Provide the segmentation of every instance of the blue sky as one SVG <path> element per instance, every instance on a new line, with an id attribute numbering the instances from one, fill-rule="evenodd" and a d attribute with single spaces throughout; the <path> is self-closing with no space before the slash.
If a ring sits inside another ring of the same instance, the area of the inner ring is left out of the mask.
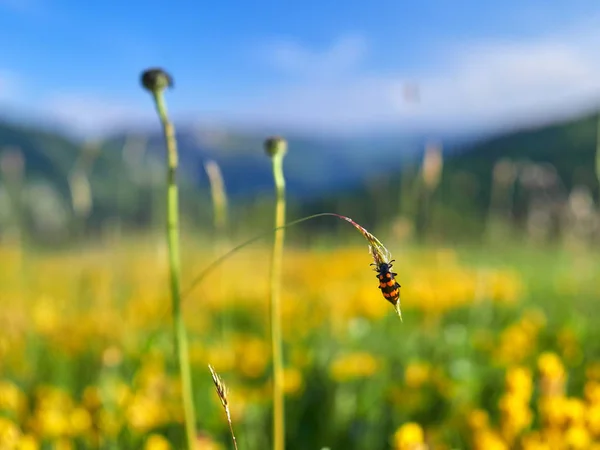
<path id="1" fill-rule="evenodd" d="M 149 66 L 164 66 L 174 75 L 176 86 L 167 99 L 177 118 L 199 120 L 209 123 L 262 124 L 337 132 L 364 130 L 380 127 L 457 127 L 508 123 L 574 110 L 600 99 L 600 3 L 596 0 L 507 0 L 503 1 L 459 0 L 427 0 L 317 1 L 285 2 L 272 0 L 204 2 L 182 0 L 170 3 L 165 1 L 91 2 L 71 0 L 0 0 L 0 112 L 51 120 L 71 126 L 74 130 L 101 132 L 116 126 L 153 119 L 149 96 L 138 87 L 139 71 Z M 419 84 L 420 102 L 407 102 L 403 94 L 406 85 Z"/>

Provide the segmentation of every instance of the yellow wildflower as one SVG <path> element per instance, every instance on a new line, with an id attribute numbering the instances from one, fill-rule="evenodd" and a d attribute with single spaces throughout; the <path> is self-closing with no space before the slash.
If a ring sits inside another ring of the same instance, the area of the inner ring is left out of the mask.
<path id="1" fill-rule="evenodd" d="M 552 448 L 544 439 L 539 432 L 532 432 L 522 438 L 521 443 L 521 448 L 524 450 L 552 450 Z"/>
<path id="2" fill-rule="evenodd" d="M 528 400 L 532 394 L 533 384 L 531 373 L 528 369 L 521 367 L 516 367 L 509 370 L 506 375 L 506 383 L 507 389 L 511 394 L 523 399 L 524 400 Z"/>
<path id="3" fill-rule="evenodd" d="M 600 404 L 594 404 L 588 408 L 587 415 L 586 419 L 587 421 L 588 428 L 593 435 L 600 437 Z"/>
<path id="4" fill-rule="evenodd" d="M 555 353 L 549 352 L 543 352 L 538 358 L 538 368 L 541 375 L 540 387 L 542 396 L 553 396 L 562 395 L 564 392 L 566 379 L 566 373 L 563 365 L 559 357 Z"/>
<path id="5" fill-rule="evenodd" d="M 589 381 L 585 384 L 584 393 L 585 391 L 585 396 L 587 400 L 590 404 L 596 404 L 600 405 L 600 382 L 596 381 Z"/>
<path id="6" fill-rule="evenodd" d="M 413 388 L 417 388 L 421 386 L 428 381 L 430 374 L 430 365 L 426 363 L 418 362 L 413 362 L 408 365 L 405 370 L 405 382 L 408 386 Z"/>
<path id="7" fill-rule="evenodd" d="M 36 410 L 36 419 L 40 435 L 45 437 L 56 438 L 67 435 L 70 428 L 69 418 L 66 412 L 57 408 L 50 407 L 47 407 Z"/>
<path id="8" fill-rule="evenodd" d="M 3 410 L 19 414 L 24 409 L 26 400 L 24 395 L 18 387 L 18 386 L 11 382 L 7 381 L 0 381 L 0 410 Z"/>
<path id="9" fill-rule="evenodd" d="M 586 370 L 586 376 L 589 380 L 593 381 L 597 381 L 600 382 L 600 361 L 596 361 L 589 364 Z"/>
<path id="10" fill-rule="evenodd" d="M 533 417 L 526 401 L 519 397 L 512 394 L 505 394 L 500 401 L 500 409 L 502 412 L 501 425 L 502 423 L 502 433 L 506 440 L 511 442 L 517 435 L 531 424 Z"/>
<path id="11" fill-rule="evenodd" d="M 467 422 L 471 428 L 475 430 L 479 430 L 486 429 L 489 425 L 489 416 L 487 412 L 481 409 L 475 409 L 470 412 L 467 419 Z"/>
<path id="12" fill-rule="evenodd" d="M 89 413 L 86 409 L 78 407 L 73 410 L 70 415 L 70 421 L 71 433 L 74 435 L 82 435 L 90 429 L 92 425 L 92 419 Z"/>
<path id="13" fill-rule="evenodd" d="M 567 399 L 564 406 L 565 408 L 565 414 L 569 422 L 573 424 L 579 424 L 583 422 L 585 418 L 586 414 L 586 406 L 584 402 L 580 399 L 571 397 Z"/>
<path id="14" fill-rule="evenodd" d="M 101 410 L 99 413 L 98 424 L 100 429 L 102 433 L 110 437 L 114 437 L 118 434 L 122 427 L 122 423 L 120 419 L 113 413 L 106 410 Z"/>
<path id="15" fill-rule="evenodd" d="M 163 423 L 166 419 L 166 410 L 157 400 L 150 398 L 138 393 L 133 398 L 127 410 L 127 418 L 130 426 L 137 431 L 144 432 Z"/>
<path id="16" fill-rule="evenodd" d="M 74 446 L 71 440 L 66 438 L 61 438 L 54 441 L 52 449 L 55 450 L 71 450 L 75 447 Z"/>
<path id="17" fill-rule="evenodd" d="M 559 427 L 563 425 L 566 420 L 566 416 L 565 405 L 566 399 L 563 397 L 549 397 L 540 399 L 539 410 L 543 420 L 549 427 Z"/>
<path id="18" fill-rule="evenodd" d="M 144 447 L 144 450 L 170 450 L 171 446 L 167 439 L 161 435 L 157 434 L 151 434 L 146 440 Z"/>
<path id="19" fill-rule="evenodd" d="M 0 441 L 8 448 L 14 448 L 17 444 L 20 439 L 21 431 L 17 425 L 11 421 L 5 418 L 0 417 Z"/>
<path id="20" fill-rule="evenodd" d="M 419 424 L 413 422 L 409 422 L 402 425 L 394 434 L 394 450 L 422 450 L 426 448 L 424 445 L 424 435 L 423 430 Z"/>
<path id="21" fill-rule="evenodd" d="M 293 394 L 298 393 L 302 389 L 303 385 L 303 380 L 302 373 L 298 369 L 292 368 L 285 368 L 284 371 L 284 378 L 283 389 L 286 394 Z"/>
<path id="22" fill-rule="evenodd" d="M 83 404 L 86 408 L 91 409 L 96 409 L 100 407 L 102 403 L 98 387 L 94 386 L 89 386 L 84 389 L 83 395 Z"/>
<path id="23" fill-rule="evenodd" d="M 484 430 L 475 433 L 474 438 L 474 450 L 508 450 L 509 447 L 502 439 L 498 434 L 490 430 Z"/>
<path id="24" fill-rule="evenodd" d="M 347 381 L 358 378 L 365 378 L 374 374 L 379 367 L 379 362 L 374 356 L 366 352 L 356 352 L 346 355 L 340 356 L 333 361 L 330 366 L 330 374 L 333 379 L 340 382 Z"/>
<path id="25" fill-rule="evenodd" d="M 41 447 L 39 443 L 34 436 L 30 435 L 23 435 L 19 440 L 17 447 L 16 446 L 17 450 L 37 450 Z"/>
<path id="26" fill-rule="evenodd" d="M 197 439 L 194 448 L 198 450 L 223 450 L 223 447 L 208 436 L 204 434 L 200 434 Z"/>
<path id="27" fill-rule="evenodd" d="M 569 428 L 566 432 L 565 440 L 568 448 L 573 449 L 588 449 L 591 442 L 591 437 L 590 439 L 589 433 L 585 427 L 580 425 L 576 425 Z"/>
<path id="28" fill-rule="evenodd" d="M 256 378 L 262 376 L 270 359 L 270 350 L 269 346 L 265 341 L 255 337 L 247 337 L 240 340 L 235 344 L 238 364 L 242 374 L 250 378 Z"/>
<path id="29" fill-rule="evenodd" d="M 543 352 L 538 358 L 538 368 L 542 376 L 547 377 L 554 378 L 558 378 L 564 376 L 564 367 L 559 357 L 555 353 L 549 352 Z"/>

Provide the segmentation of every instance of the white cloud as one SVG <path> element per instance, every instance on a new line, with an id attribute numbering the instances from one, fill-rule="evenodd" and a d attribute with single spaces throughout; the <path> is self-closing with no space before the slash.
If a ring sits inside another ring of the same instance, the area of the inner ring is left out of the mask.
<path id="1" fill-rule="evenodd" d="M 19 95 L 20 89 L 20 83 L 18 77 L 12 72 L 0 69 L 0 101 L 9 101 L 15 98 Z"/>
<path id="2" fill-rule="evenodd" d="M 282 123 L 316 127 L 345 129 L 385 124 L 416 126 L 424 125 L 453 126 L 480 124 L 495 125 L 571 112 L 600 100 L 600 62 L 597 51 L 600 45 L 600 26 L 570 30 L 558 34 L 517 41 L 481 41 L 446 47 L 443 52 L 430 56 L 435 69 L 377 74 L 360 64 L 367 52 L 363 40 L 358 39 L 352 46 L 342 39 L 319 52 L 306 50 L 296 44 L 287 46 L 280 43 L 272 58 L 289 71 L 296 70 L 298 78 L 260 93 L 261 98 L 247 109 L 265 120 L 275 120 Z M 418 104 L 405 102 L 406 83 L 417 82 L 421 99 Z M 323 67 L 336 76 L 323 79 L 307 75 L 310 67 Z"/>
<path id="3" fill-rule="evenodd" d="M 422 127 L 497 126 L 573 112 L 596 101 L 600 104 L 600 60 L 597 56 L 600 45 L 600 25 L 593 25 L 523 40 L 481 40 L 448 46 L 429 55 L 429 69 L 400 70 L 384 73 L 368 66 L 369 47 L 365 38 L 354 35 L 342 36 L 323 49 L 307 48 L 296 42 L 277 41 L 261 56 L 282 80 L 262 89 L 249 89 L 246 98 L 237 98 L 226 111 L 212 111 L 211 116 L 219 122 L 236 121 L 240 124 L 249 123 L 287 126 L 335 131 L 359 130 L 381 125 L 392 125 L 398 128 Z M 100 133 L 111 129 L 146 123 L 155 123 L 156 117 L 150 99 L 144 96 L 144 103 L 81 92 L 54 92 L 36 102 L 36 108 L 57 121 L 80 132 Z M 0 71 L 0 100 L 15 100 L 19 80 L 13 75 Z M 417 83 L 419 90 L 419 103 L 405 101 L 406 83 Z"/>
<path id="4" fill-rule="evenodd" d="M 356 35 L 345 35 L 333 42 L 331 46 L 323 50 L 310 49 L 294 41 L 279 40 L 266 47 L 265 58 L 274 68 L 288 74 L 310 78 L 323 78 L 337 76 L 348 70 L 356 68 L 361 62 L 367 51 L 367 43 L 363 37 Z"/>

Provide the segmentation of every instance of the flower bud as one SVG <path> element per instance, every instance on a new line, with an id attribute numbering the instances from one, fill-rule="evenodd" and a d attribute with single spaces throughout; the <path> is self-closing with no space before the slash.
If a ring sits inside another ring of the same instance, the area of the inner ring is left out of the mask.
<path id="1" fill-rule="evenodd" d="M 159 92 L 167 88 L 171 88 L 174 84 L 173 79 L 166 71 L 160 68 L 152 68 L 144 71 L 141 76 L 141 82 L 144 88 L 153 93 Z"/>
<path id="2" fill-rule="evenodd" d="M 283 157 L 287 151 L 287 142 L 284 138 L 277 136 L 272 136 L 265 140 L 264 146 L 266 153 L 272 158 L 276 156 L 280 156 Z"/>

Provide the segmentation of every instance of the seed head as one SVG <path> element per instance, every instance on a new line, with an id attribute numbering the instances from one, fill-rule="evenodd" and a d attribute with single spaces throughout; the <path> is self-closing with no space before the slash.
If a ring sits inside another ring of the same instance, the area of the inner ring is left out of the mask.
<path id="1" fill-rule="evenodd" d="M 331 213 L 333 215 L 345 220 L 351 224 L 364 236 L 368 243 L 368 248 L 375 264 L 378 268 L 383 263 L 389 264 L 391 261 L 391 252 L 381 243 L 377 237 L 372 234 L 363 227 L 350 218 L 342 215 Z M 401 307 L 399 297 L 393 304 L 397 314 L 402 321 Z"/>
<path id="2" fill-rule="evenodd" d="M 220 377 L 215 371 L 210 364 L 208 366 L 212 376 L 218 396 L 224 409 L 229 427 L 235 450 L 238 450 L 237 443 L 235 435 L 233 431 L 233 427 L 229 405 L 228 396 L 228 392 L 227 388 Z"/>
<path id="3" fill-rule="evenodd" d="M 141 82 L 144 88 L 151 92 L 156 93 L 162 91 L 167 88 L 172 88 L 174 84 L 173 79 L 166 71 L 161 68 L 151 68 L 144 71 L 141 76 Z"/>
<path id="4" fill-rule="evenodd" d="M 431 190 L 435 189 L 439 183 L 441 177 L 443 166 L 443 158 L 441 145 L 431 143 L 426 147 L 424 158 L 423 160 L 422 175 L 425 185 Z"/>
<path id="5" fill-rule="evenodd" d="M 218 375 L 210 364 L 208 366 L 211 373 L 216 390 L 223 407 L 227 410 L 228 406 L 228 395 L 227 397 L 228 392 L 226 387 L 219 375 Z"/>
<path id="6" fill-rule="evenodd" d="M 276 156 L 280 156 L 282 157 L 286 154 L 287 150 L 287 141 L 283 138 L 278 136 L 274 136 L 266 139 L 264 146 L 266 153 L 272 158 Z"/>

